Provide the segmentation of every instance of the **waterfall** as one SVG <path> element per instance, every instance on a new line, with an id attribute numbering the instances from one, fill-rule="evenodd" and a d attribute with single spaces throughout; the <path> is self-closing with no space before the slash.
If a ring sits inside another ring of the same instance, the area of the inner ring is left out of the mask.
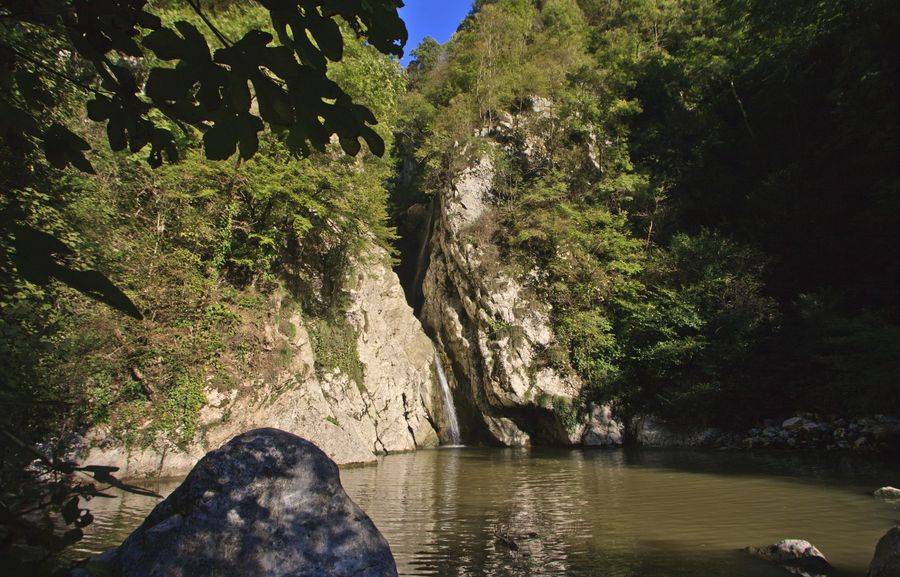
<path id="1" fill-rule="evenodd" d="M 447 379 L 438 354 L 435 354 L 435 365 L 442 392 L 446 419 L 449 430 L 449 437 L 450 445 L 460 445 L 461 441 L 458 421 L 452 394 L 449 387 Z"/>

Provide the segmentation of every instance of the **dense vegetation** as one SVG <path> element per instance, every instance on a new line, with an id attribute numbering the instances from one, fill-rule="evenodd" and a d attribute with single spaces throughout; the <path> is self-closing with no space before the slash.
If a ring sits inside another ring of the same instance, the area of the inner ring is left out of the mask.
<path id="1" fill-rule="evenodd" d="M 888 0 L 479 0 L 450 43 L 424 42 L 406 75 L 395 60 L 405 36 L 394 1 L 213 1 L 99 2 L 8 0 L 0 3 L 0 140 L 0 368 L 0 441 L 22 460 L 4 459 L 3 479 L 35 456 L 24 445 L 100 424 L 126 445 L 185 444 L 195 436 L 206 390 L 231 387 L 287 366 L 291 350 L 266 347 L 264 325 L 283 326 L 286 315 L 302 314 L 322 371 L 337 367 L 359 380 L 354 334 L 342 315 L 345 273 L 374 244 L 390 249 L 411 211 L 447 187 L 463 168 L 485 155 L 497 166 L 492 210 L 470 234 L 485 246 L 485 267 L 503 267 L 552 306 L 556 340 L 541 361 L 576 374 L 587 384 L 578 406 L 611 401 L 623 416 L 652 413 L 680 423 L 736 426 L 797 411 L 859 416 L 900 410 L 900 260 L 900 35 L 900 11 Z M 89 523 L 76 499 L 67 524 Z M 2 505 L 3 522 L 18 520 Z"/>
<path id="2" fill-rule="evenodd" d="M 202 12 L 192 2 L 152 2 L 135 39 L 118 37 L 124 20 L 102 20 L 117 11 L 141 10 L 146 2 L 67 5 L 73 13 L 25 3 L 3 4 L 0 51 L 6 73 L 0 86 L 0 106 L 4 113 L 0 159 L 4 190 L 0 200 L 0 438 L 4 490 L 0 513 L 3 566 L 19 557 L 8 552 L 22 540 L 52 552 L 79 538 L 91 515 L 79 507 L 78 495 L 91 495 L 90 475 L 103 485 L 116 482 L 105 469 L 89 469 L 73 484 L 72 466 L 54 462 L 54 443 L 94 425 L 128 447 L 183 445 L 196 437 L 207 390 L 247 389 L 254 379 L 270 379 L 291 362 L 291 348 L 267 342 L 265 326 L 278 327 L 288 339 L 294 326 L 285 320 L 299 312 L 307 326 L 322 370 L 354 368 L 357 336 L 342 314 L 349 267 L 379 255 L 368 249 L 379 245 L 389 250 L 394 231 L 387 226 L 387 183 L 393 166 L 389 152 L 403 77 L 397 62 L 388 56 L 406 36 L 392 2 L 370 2 L 353 21 L 353 6 L 338 7 L 342 18 L 321 18 L 311 26 L 312 34 L 336 32 L 338 39 L 320 37 L 296 60 L 279 52 L 276 69 L 257 73 L 231 58 L 272 58 L 272 52 L 234 48 L 236 39 L 278 35 L 270 3 L 213 2 Z M 71 40 L 79 24 L 114 41 L 103 56 Z M 62 532 L 18 513 L 56 508 L 68 527 Z M 231 68 L 207 60 L 200 78 L 192 79 L 205 41 Z M 109 71 L 144 87 L 138 94 L 104 78 Z M 47 461 L 24 472 L 23 467 L 39 455 L 27 446 L 40 443 Z M 208 84 L 236 109 L 216 109 Z M 176 86 L 151 81 L 174 70 L 181 75 Z M 329 63 L 311 64 L 320 48 L 327 52 Z M 296 87 L 293 67 L 298 66 L 307 81 Z M 186 38 L 156 38 L 176 29 Z M 317 88 L 329 91 L 317 110 Z M 281 3 L 282 17 L 290 12 L 289 3 Z M 286 102 L 299 99 L 308 109 Z"/>
<path id="3" fill-rule="evenodd" d="M 177 145 L 181 161 L 151 169 L 139 154 L 112 153 L 101 127 L 78 115 L 85 96 L 76 92 L 61 116 L 80 131 L 94 150 L 91 159 L 95 174 L 40 168 L 16 199 L 30 225 L 63 239 L 85 266 L 103 270 L 147 316 L 136 321 L 62 284 L 38 285 L 14 273 L 4 278 L 1 351 L 5 367 L 3 394 L 5 425 L 30 437 L 63 432 L 86 423 L 107 423 L 127 441 L 151 442 L 161 429 L 175 441 L 192 439 L 205 385 L 229 385 L 225 381 L 260 370 L 260 326 L 271 312 L 270 296 L 279 296 L 311 315 L 338 320 L 346 268 L 369 242 L 388 246 L 393 233 L 386 225 L 386 182 L 392 166 L 389 156 L 347 157 L 334 147 L 299 159 L 279 135 L 263 134 L 257 155 L 247 160 L 213 161 L 205 158 L 201 133 L 181 133 Z M 402 79 L 397 64 L 347 36 L 345 59 L 331 67 L 328 75 L 378 116 L 381 136 L 388 141 Z M 220 30 L 231 38 L 269 26 L 267 11 L 228 3 L 214 14 Z M 157 11 L 165 23 L 200 20 L 188 7 L 171 6 Z M 137 64 L 133 74 L 144 77 L 153 61 Z"/>
<path id="4" fill-rule="evenodd" d="M 676 421 L 734 426 L 798 410 L 838 414 L 869 414 L 896 411 L 900 404 L 897 370 L 900 359 L 897 244 L 900 155 L 897 90 L 900 86 L 898 12 L 887 0 L 805 0 L 797 2 L 709 0 L 501 0 L 480 2 L 447 46 L 428 40 L 417 49 L 400 123 L 398 154 L 410 159 L 393 205 L 399 223 L 408 208 L 447 186 L 461 166 L 486 153 L 502 168 L 494 186 L 495 211 L 476 234 L 500 246 L 501 256 L 486 266 L 507 266 L 518 279 L 535 267 L 543 273 L 530 284 L 553 305 L 557 341 L 546 361 L 575 371 L 588 384 L 584 401 L 612 401 L 626 414 L 652 412 Z M 509 113 L 531 119 L 531 125 L 497 148 L 483 135 L 510 118 Z"/>

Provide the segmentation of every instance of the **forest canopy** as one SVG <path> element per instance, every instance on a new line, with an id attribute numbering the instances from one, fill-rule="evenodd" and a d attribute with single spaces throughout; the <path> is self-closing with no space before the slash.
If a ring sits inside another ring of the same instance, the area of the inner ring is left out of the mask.
<path id="1" fill-rule="evenodd" d="M 900 360 L 900 269 L 896 258 L 900 225 L 900 100 L 900 43 L 895 32 L 900 15 L 890 1 L 574 0 L 501 0 L 479 2 L 449 44 L 426 41 L 415 50 L 397 148 L 418 161 L 397 192 L 396 213 L 442 189 L 479 148 L 484 134 L 510 114 L 526 113 L 535 101 L 550 103 L 555 110 L 539 129 L 549 142 L 541 164 L 523 163 L 521 154 L 500 153 L 503 172 L 495 186 L 497 228 L 491 233 L 518 279 L 535 266 L 548 274 L 534 286 L 554 307 L 557 347 L 549 357 L 575 371 L 589 386 L 588 400 L 618 403 L 627 412 L 651 412 L 688 423 L 748 424 L 764 416 L 800 410 L 836 414 L 872 414 L 900 407 L 900 389 L 895 378 Z M 593 148 L 597 170 L 584 172 L 576 162 L 586 143 Z"/>

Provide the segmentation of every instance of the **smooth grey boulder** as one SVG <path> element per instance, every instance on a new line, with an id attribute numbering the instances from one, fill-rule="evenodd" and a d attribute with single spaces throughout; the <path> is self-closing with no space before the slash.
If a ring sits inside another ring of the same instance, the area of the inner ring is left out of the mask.
<path id="1" fill-rule="evenodd" d="M 760 558 L 793 570 L 799 570 L 800 574 L 813 575 L 826 575 L 832 567 L 820 550 L 807 541 L 798 539 L 785 539 L 770 546 L 758 548 L 751 547 L 747 549 L 749 553 Z"/>
<path id="2" fill-rule="evenodd" d="M 886 486 L 874 491 L 873 495 L 876 497 L 887 500 L 900 500 L 900 489 L 894 488 L 895 487 Z"/>
<path id="3" fill-rule="evenodd" d="M 295 435 L 274 429 L 258 429 L 239 435 L 220 448 L 205 455 L 178 488 L 152 511 L 145 521 L 107 559 L 112 574 L 124 577 L 282 577 L 397 577 L 397 569 L 388 544 L 367 515 L 349 498 L 341 486 L 337 465 L 315 445 Z"/>
<path id="4" fill-rule="evenodd" d="M 880 539 L 876 547 L 875 553 L 868 572 L 868 577 L 900 577 L 900 526 L 893 528 Z"/>

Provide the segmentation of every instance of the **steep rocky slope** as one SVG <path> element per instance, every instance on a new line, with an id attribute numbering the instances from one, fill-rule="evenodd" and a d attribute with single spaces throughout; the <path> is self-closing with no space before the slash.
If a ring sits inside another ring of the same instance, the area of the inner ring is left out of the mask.
<path id="1" fill-rule="evenodd" d="M 361 262 L 352 274 L 346 318 L 357 336 L 356 350 L 362 371 L 356 378 L 340 371 L 318 369 L 310 331 L 299 313 L 279 314 L 280 300 L 274 298 L 272 321 L 265 326 L 264 348 L 283 351 L 289 360 L 270 377 L 262 376 L 227 390 L 207 389 L 207 405 L 202 409 L 200 433 L 186 446 L 179 447 L 162 438 L 148 447 L 125 447 L 104 428 L 97 428 L 79 441 L 78 458 L 85 463 L 117 466 L 124 477 L 185 475 L 204 454 L 239 433 L 259 427 L 276 427 L 311 440 L 339 464 L 372 462 L 378 454 L 437 445 L 442 412 L 441 399 L 434 375 L 435 349 L 405 300 L 397 277 L 388 267 L 386 255 L 380 251 Z"/>
<path id="2" fill-rule="evenodd" d="M 438 216 L 430 243 L 429 265 L 424 276 L 422 292 L 424 299 L 421 315 L 425 325 L 435 336 L 454 376 L 454 395 L 460 405 L 464 428 L 471 436 L 505 445 L 525 445 L 533 439 L 554 443 L 567 442 L 570 436 L 552 403 L 570 402 L 578 392 L 579 382 L 561 377 L 552 369 L 538 367 L 540 349 L 548 347 L 552 338 L 546 312 L 516 280 L 482 266 L 483 248 L 465 237 L 485 214 L 494 174 L 491 159 L 485 157 L 460 175 L 453 187 L 437 200 Z"/>
<path id="3" fill-rule="evenodd" d="M 496 171 L 493 151 L 500 147 L 515 148 L 527 163 L 540 157 L 543 144 L 538 126 L 551 117 L 551 103 L 535 98 L 530 112 L 519 116 L 508 116 L 484 132 L 491 136 L 487 149 L 473 155 L 473 159 L 433 201 L 432 228 L 420 266 L 421 287 L 413 287 L 421 302 L 421 319 L 448 362 L 465 437 L 469 441 L 480 441 L 511 446 L 534 444 L 618 444 L 621 437 L 619 427 L 609 419 L 608 411 L 595 410 L 590 424 L 577 418 L 573 405 L 582 385 L 578 378 L 551 367 L 546 354 L 554 341 L 549 308 L 528 286 L 526 278 L 514 278 L 498 264 L 498 251 L 489 232 L 495 217 L 493 202 Z"/>

